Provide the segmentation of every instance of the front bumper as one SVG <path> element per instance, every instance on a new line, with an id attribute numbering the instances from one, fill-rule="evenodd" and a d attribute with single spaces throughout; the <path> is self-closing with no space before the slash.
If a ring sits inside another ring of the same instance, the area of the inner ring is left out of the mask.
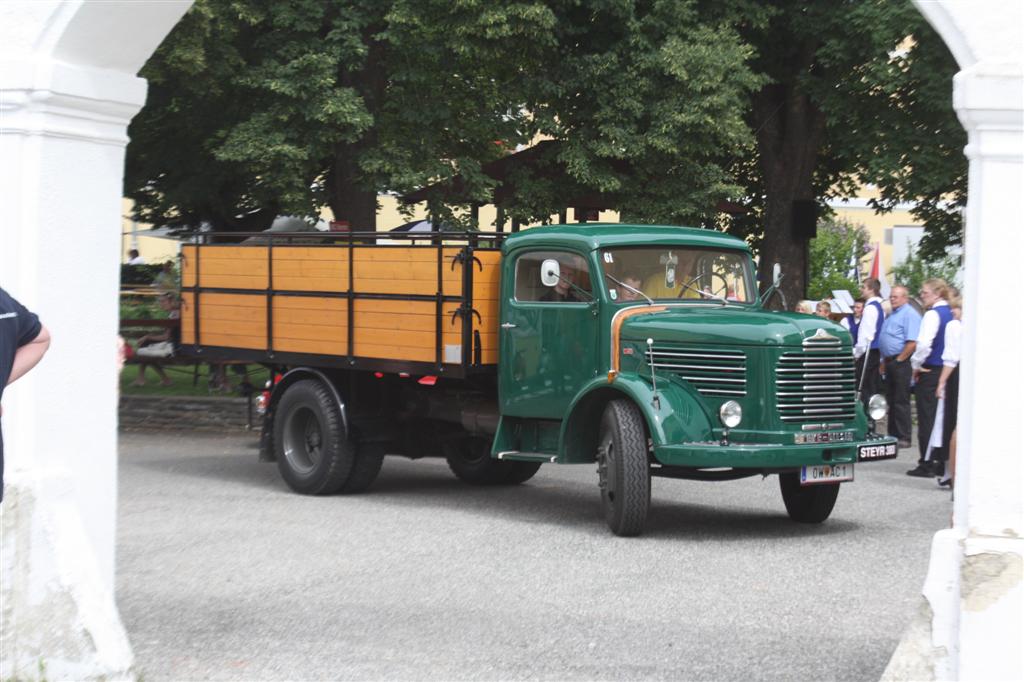
<path id="1" fill-rule="evenodd" d="M 787 468 L 822 464 L 866 462 L 895 458 L 898 451 L 897 439 L 887 436 L 869 436 L 862 441 L 813 444 L 768 444 L 707 442 L 674 444 L 653 447 L 655 459 L 662 465 L 705 468 Z"/>

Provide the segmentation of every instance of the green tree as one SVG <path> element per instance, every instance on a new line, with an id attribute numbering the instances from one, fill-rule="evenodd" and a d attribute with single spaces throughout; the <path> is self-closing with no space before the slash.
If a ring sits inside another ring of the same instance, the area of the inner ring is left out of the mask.
<path id="1" fill-rule="evenodd" d="M 812 299 L 830 298 L 833 290 L 844 289 L 850 291 L 855 297 L 860 294 L 857 280 L 850 276 L 853 268 L 860 268 L 862 257 L 870 251 L 869 234 L 864 227 L 842 219 L 830 219 L 818 223 L 816 239 L 811 240 L 809 247 L 809 272 L 808 297 Z"/>
<path id="2" fill-rule="evenodd" d="M 194 225 L 207 220 L 221 229 L 259 229 L 280 212 L 315 216 L 322 205 L 329 205 L 338 220 L 347 220 L 357 229 L 374 229 L 377 193 L 383 189 L 404 190 L 460 173 L 475 195 L 491 180 L 479 174 L 479 165 L 502 154 L 496 139 L 512 146 L 526 141 L 519 93 L 504 87 L 520 64 L 530 64 L 530 47 L 548 42 L 553 18 L 543 3 L 525 2 L 494 8 L 483 2 L 468 0 L 453 7 L 439 0 L 347 1 L 198 0 L 142 70 L 150 83 L 150 102 L 131 125 L 125 191 L 136 203 L 136 216 L 151 222 Z"/>
<path id="3" fill-rule="evenodd" d="M 804 241 L 793 232 L 794 201 L 823 201 L 836 196 L 849 196 L 862 181 L 876 184 L 882 194 L 875 207 L 887 211 L 900 201 L 924 201 L 916 213 L 927 222 L 928 244 L 946 244 L 958 239 L 951 227 L 966 195 L 966 161 L 961 152 L 966 140 L 953 111 L 949 94 L 956 64 L 939 37 L 908 0 L 823 0 L 813 3 L 778 0 L 767 23 L 746 25 L 742 34 L 757 51 L 752 68 L 768 80 L 751 98 L 747 119 L 758 143 L 755 156 L 739 159 L 734 167 L 751 210 L 731 224 L 732 231 L 755 241 L 763 263 L 781 262 L 788 274 L 783 286 L 788 299 L 798 299 L 804 292 Z M 762 282 L 770 275 L 770 268 L 762 267 Z"/>
<path id="4" fill-rule="evenodd" d="M 921 286 L 926 279 L 936 278 L 941 279 L 960 289 L 961 285 L 958 279 L 958 274 L 961 266 L 959 256 L 946 255 L 936 258 L 924 254 L 923 249 L 911 248 L 908 257 L 900 264 L 893 267 L 889 272 L 889 278 L 893 284 L 899 284 L 907 287 L 912 296 L 916 296 Z"/>

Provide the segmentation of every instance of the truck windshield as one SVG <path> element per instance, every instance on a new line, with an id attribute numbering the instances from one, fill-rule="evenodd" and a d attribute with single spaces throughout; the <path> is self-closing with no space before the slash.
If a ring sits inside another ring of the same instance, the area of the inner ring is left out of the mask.
<path id="1" fill-rule="evenodd" d="M 745 252 L 681 247 L 646 247 L 624 247 L 602 250 L 600 260 L 606 276 L 605 283 L 612 301 L 621 302 L 644 300 L 634 289 L 655 300 L 723 300 L 741 303 L 753 303 L 754 290 L 749 258 Z"/>

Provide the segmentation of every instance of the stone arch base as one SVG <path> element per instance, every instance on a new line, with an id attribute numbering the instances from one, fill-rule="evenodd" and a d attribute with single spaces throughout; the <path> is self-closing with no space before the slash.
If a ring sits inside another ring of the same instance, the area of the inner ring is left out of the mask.
<path id="1" fill-rule="evenodd" d="M 3 423 L 7 482 L 0 512 L 3 536 L 0 551 L 0 679 L 112 679 L 131 676 L 132 654 L 113 599 L 116 512 L 117 424 L 117 370 L 115 360 L 122 187 L 127 124 L 145 102 L 146 83 L 135 74 L 189 7 L 191 1 L 77 0 L 35 0 L 31 2 L 0 2 L 0 251 L 0 285 L 40 315 L 54 338 L 46 358 L 30 375 L 5 390 Z"/>
<path id="2" fill-rule="evenodd" d="M 72 500 L 70 480 L 56 472 L 39 472 L 38 477 L 16 476 L 5 498 L 0 516 L 1 552 L 6 557 L 2 565 L 2 590 L 3 628 L 0 634 L 0 680 L 50 679 L 134 679 L 132 650 L 112 598 L 100 574 L 80 516 Z"/>

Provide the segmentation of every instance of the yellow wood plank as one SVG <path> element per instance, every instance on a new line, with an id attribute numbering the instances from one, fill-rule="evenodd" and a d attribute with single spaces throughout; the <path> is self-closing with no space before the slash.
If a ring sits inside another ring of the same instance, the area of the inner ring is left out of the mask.
<path id="1" fill-rule="evenodd" d="M 281 352 L 286 352 L 307 353 L 338 356 L 347 355 L 346 344 L 346 340 L 328 342 L 315 340 L 281 338 L 283 339 L 275 339 L 275 349 Z"/>
<path id="2" fill-rule="evenodd" d="M 274 334 L 274 344 L 277 348 L 285 339 L 298 340 L 335 341 L 341 340 L 347 342 L 347 327 L 281 323 L 279 324 L 276 319 L 273 326 Z"/>
<path id="3" fill-rule="evenodd" d="M 290 260 L 307 262 L 314 261 L 324 261 L 341 263 L 347 267 L 348 259 L 348 247 L 331 245 L 318 247 L 300 246 L 279 247 L 275 246 L 273 250 L 274 254 L 275 268 L 279 262 Z"/>
<path id="4" fill-rule="evenodd" d="M 200 293 L 200 306 L 213 305 L 253 308 L 261 308 L 265 309 L 266 303 L 266 299 L 264 294 L 242 294 L 208 293 Z"/>
<path id="5" fill-rule="evenodd" d="M 255 290 L 266 290 L 267 284 L 267 279 L 266 275 L 260 276 L 220 275 L 209 275 L 205 273 L 201 273 L 200 278 L 200 286 L 210 288 L 252 289 Z"/>
<path id="6" fill-rule="evenodd" d="M 274 278 L 274 289 L 282 291 L 301 291 L 322 292 L 343 293 L 347 291 L 348 285 L 348 280 L 347 276 L 339 278 L 301 277 L 291 277 L 279 276 L 275 271 Z"/>
<path id="7" fill-rule="evenodd" d="M 209 317 L 201 312 L 200 317 L 200 331 L 201 339 L 206 343 L 206 334 L 221 334 L 245 336 L 254 336 L 262 338 L 265 346 L 266 338 L 266 320 L 254 320 L 250 322 L 240 322 L 236 320 L 226 320 Z"/>
<path id="8" fill-rule="evenodd" d="M 202 345 L 261 350 L 266 348 L 266 340 L 265 336 L 247 336 L 217 333 L 209 333 L 201 328 L 201 341 Z"/>

